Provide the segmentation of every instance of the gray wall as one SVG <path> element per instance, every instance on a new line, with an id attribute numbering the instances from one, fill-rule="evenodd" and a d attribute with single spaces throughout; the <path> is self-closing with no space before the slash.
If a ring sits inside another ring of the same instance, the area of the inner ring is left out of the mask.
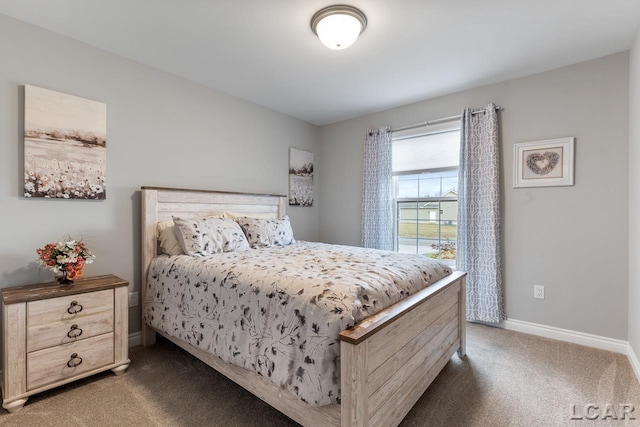
<path id="1" fill-rule="evenodd" d="M 631 134 L 630 162 L 640 159 L 640 122 L 628 122 L 629 55 L 622 53 L 553 71 L 434 99 L 319 128 L 317 127 L 7 17 L 0 14 L 0 54 L 4 60 L 0 72 L 0 202 L 0 215 L 7 227 L 0 245 L 0 287 L 50 280 L 52 275 L 35 265 L 35 248 L 68 235 L 83 238 L 98 257 L 95 263 L 87 268 L 87 275 L 114 273 L 132 282 L 131 290 L 139 289 L 139 186 L 153 185 L 287 194 L 287 159 L 289 146 L 316 152 L 316 206 L 312 208 L 289 208 L 297 238 L 360 245 L 362 143 L 365 129 L 387 125 L 400 126 L 457 114 L 466 106 L 479 107 L 491 100 L 505 107 L 502 116 L 505 248 L 504 265 L 508 317 L 620 339 L 629 339 L 640 354 L 640 320 L 635 310 L 627 310 L 640 304 L 640 271 L 634 263 L 640 252 L 640 228 L 629 220 L 640 214 L 640 173 L 627 167 L 628 130 Z M 108 198 L 104 201 L 29 200 L 22 197 L 23 150 L 22 146 L 23 84 L 30 84 L 105 102 L 108 110 Z M 575 135 L 576 139 L 576 186 L 564 188 L 512 189 L 512 143 Z M 631 63 L 631 117 L 639 115 L 640 42 L 636 41 Z M 547 300 L 533 300 L 533 283 L 546 285 Z M 131 309 L 130 332 L 139 330 L 138 309 Z M 627 230 L 632 237 L 627 258 Z"/>
<path id="2" fill-rule="evenodd" d="M 323 240 L 334 243 L 359 245 L 361 237 L 362 148 L 365 129 L 388 125 L 397 127 L 458 114 L 465 107 L 480 107 L 492 101 L 506 108 L 501 114 L 504 233 L 504 276 L 507 314 L 511 318 L 619 339 L 627 339 L 628 258 L 627 254 L 628 208 L 628 105 L 629 53 L 625 52 L 551 71 L 433 99 L 322 127 L 320 152 L 320 195 L 321 199 L 320 232 Z M 512 147 L 515 142 L 541 140 L 567 136 L 576 137 L 575 186 L 544 188 L 512 188 Z M 545 285 L 546 300 L 533 300 L 533 284 Z"/>
<path id="3" fill-rule="evenodd" d="M 629 305 L 628 338 L 636 356 L 640 356 L 640 264 L 640 224 L 638 220 L 640 216 L 640 170 L 637 166 L 640 161 L 640 31 L 636 37 L 630 56 L 630 68 L 629 115 L 630 119 L 629 152 Z"/>
<path id="4" fill-rule="evenodd" d="M 139 290 L 140 263 L 139 188 L 144 185 L 288 194 L 288 147 L 317 151 L 319 135 L 317 127 L 140 64 L 4 16 L 0 15 L 0 148 L 0 219 L 4 225 L 0 248 L 0 287 L 52 280 L 53 274 L 36 266 L 36 248 L 69 235 L 83 238 L 98 259 L 84 271 L 88 275 L 114 273 L 129 281 L 131 290 Z M 30 84 L 107 103 L 107 197 L 105 201 L 40 200 L 22 198 L 24 84 Z M 288 210 L 297 238 L 311 240 L 319 239 L 318 208 L 292 207 Z M 139 330 L 139 308 L 130 309 L 130 333 Z"/>

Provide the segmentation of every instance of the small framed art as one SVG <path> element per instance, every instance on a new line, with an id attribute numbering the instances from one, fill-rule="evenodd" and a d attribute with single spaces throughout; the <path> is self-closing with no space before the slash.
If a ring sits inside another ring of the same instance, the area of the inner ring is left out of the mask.
<path id="1" fill-rule="evenodd" d="M 514 177 L 513 184 L 514 188 L 525 187 L 568 186 L 574 185 L 574 137 L 518 143 L 514 144 Z"/>
<path id="2" fill-rule="evenodd" d="M 308 206 L 312 206 L 314 197 L 313 194 L 313 182 L 314 166 L 313 153 L 311 152 L 294 148 L 289 148 L 289 205 Z"/>

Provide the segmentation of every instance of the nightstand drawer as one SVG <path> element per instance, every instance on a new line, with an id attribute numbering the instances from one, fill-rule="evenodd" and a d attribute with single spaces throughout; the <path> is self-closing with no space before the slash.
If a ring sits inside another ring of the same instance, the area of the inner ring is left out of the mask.
<path id="1" fill-rule="evenodd" d="M 114 341 L 113 332 L 76 342 L 34 352 L 27 355 L 27 390 L 29 390 L 95 369 L 114 363 Z"/>
<path id="2" fill-rule="evenodd" d="M 104 290 L 96 292 L 77 294 L 43 300 L 27 302 L 27 322 L 28 328 L 44 325 L 59 321 L 72 320 L 78 320 L 82 317 L 104 312 L 109 312 L 113 313 L 113 290 Z"/>
<path id="3" fill-rule="evenodd" d="M 113 331 L 113 309 L 89 315 L 79 316 L 78 318 L 58 321 L 47 324 L 33 326 L 29 323 L 27 334 L 27 352 L 31 352 L 54 346 L 75 342 Z"/>

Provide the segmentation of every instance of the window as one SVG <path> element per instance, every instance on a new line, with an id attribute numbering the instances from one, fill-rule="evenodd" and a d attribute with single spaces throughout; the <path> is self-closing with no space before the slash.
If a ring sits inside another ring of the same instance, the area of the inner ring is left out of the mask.
<path id="1" fill-rule="evenodd" d="M 417 134 L 393 133 L 393 161 L 395 200 L 395 244 L 397 252 L 406 253 L 421 254 L 442 260 L 455 267 L 457 228 L 457 204 L 460 132 L 458 123 L 425 133 Z"/>

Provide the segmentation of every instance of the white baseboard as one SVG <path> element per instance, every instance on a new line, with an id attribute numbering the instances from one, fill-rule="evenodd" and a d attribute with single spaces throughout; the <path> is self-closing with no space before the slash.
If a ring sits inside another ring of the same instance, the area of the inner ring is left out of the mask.
<path id="1" fill-rule="evenodd" d="M 570 330 L 529 322 L 512 319 L 507 319 L 502 324 L 505 329 L 516 331 L 558 340 L 615 352 L 624 354 L 628 354 L 629 345 L 627 341 L 609 338 Z"/>
<path id="2" fill-rule="evenodd" d="M 610 351 L 623 354 L 627 356 L 637 378 L 640 383 L 640 363 L 633 349 L 628 341 L 620 340 L 565 329 L 513 319 L 508 319 L 500 324 L 505 329 L 558 340 Z"/>
<path id="3" fill-rule="evenodd" d="M 640 380 L 640 362 L 633 348 L 629 343 L 628 345 L 628 351 L 627 355 L 637 378 L 639 382 Z"/>
<path id="4" fill-rule="evenodd" d="M 128 344 L 129 348 L 130 348 L 141 345 L 141 332 L 135 332 L 128 335 Z"/>

